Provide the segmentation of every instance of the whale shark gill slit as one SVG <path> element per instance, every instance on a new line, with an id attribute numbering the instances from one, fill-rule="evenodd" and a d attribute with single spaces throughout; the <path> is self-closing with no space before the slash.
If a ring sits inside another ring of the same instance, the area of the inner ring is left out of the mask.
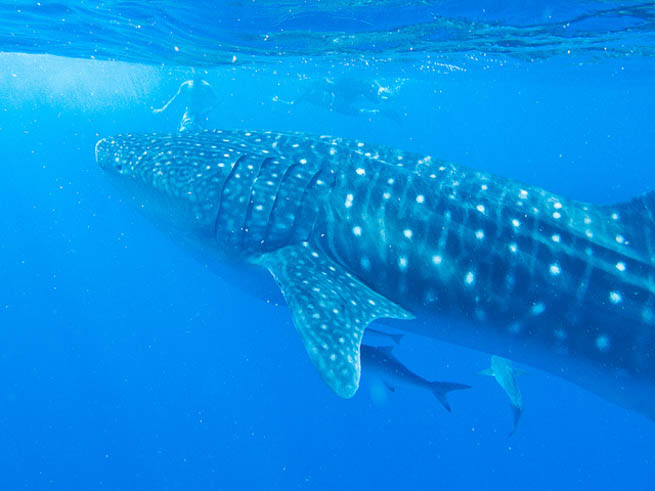
<path id="1" fill-rule="evenodd" d="M 291 241 L 305 241 L 314 227 L 318 216 L 320 203 L 324 197 L 328 194 L 334 185 L 334 176 L 332 172 L 327 172 L 323 169 L 319 169 L 313 175 L 308 184 L 304 188 L 302 197 L 295 218 L 291 232 Z"/>
<path id="2" fill-rule="evenodd" d="M 220 239 L 219 243 L 225 245 L 235 251 L 241 240 L 241 232 L 247 209 L 245 201 L 249 196 L 252 182 L 256 175 L 251 164 L 246 165 L 247 160 L 254 160 L 247 155 L 240 155 L 234 163 L 232 168 L 223 182 L 223 186 L 220 195 L 220 203 L 216 217 L 216 223 L 214 227 L 215 237 Z"/>
<path id="3" fill-rule="evenodd" d="M 300 164 L 293 164 L 288 166 L 282 177 L 280 185 L 277 194 L 277 199 L 274 200 L 264 232 L 264 250 L 269 251 L 273 246 L 268 245 L 289 241 L 293 232 L 293 224 L 297 215 L 305 186 L 302 184 L 306 174 Z"/>
<path id="4" fill-rule="evenodd" d="M 256 172 L 252 183 L 250 196 L 246 204 L 246 210 L 243 222 L 241 226 L 241 249 L 248 251 L 261 249 L 261 240 L 263 240 L 267 222 L 279 188 L 279 183 L 276 171 L 278 162 L 272 158 L 268 157 L 262 160 Z M 268 186 L 275 189 L 272 195 L 263 189 Z"/>

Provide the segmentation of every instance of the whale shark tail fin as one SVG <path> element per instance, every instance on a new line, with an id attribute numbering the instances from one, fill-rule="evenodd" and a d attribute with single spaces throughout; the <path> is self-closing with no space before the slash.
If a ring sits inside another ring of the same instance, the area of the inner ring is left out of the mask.
<path id="1" fill-rule="evenodd" d="M 464 384 L 445 382 L 432 382 L 430 385 L 431 390 L 435 396 L 448 412 L 451 412 L 451 407 L 447 398 L 447 395 L 450 391 L 468 389 L 472 387 Z"/>

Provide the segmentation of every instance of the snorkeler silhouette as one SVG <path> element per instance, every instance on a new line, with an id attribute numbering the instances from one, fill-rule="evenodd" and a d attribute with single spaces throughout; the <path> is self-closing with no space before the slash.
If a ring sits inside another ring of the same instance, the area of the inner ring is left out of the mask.
<path id="1" fill-rule="evenodd" d="M 153 113 L 158 114 L 162 113 L 168 109 L 177 101 L 177 105 L 183 104 L 185 108 L 181 121 L 179 132 L 187 131 L 193 127 L 204 129 L 209 115 L 217 105 L 219 100 L 215 92 L 209 83 L 196 75 L 194 78 L 183 82 L 179 87 L 175 95 L 162 107 L 158 109 L 153 108 Z"/>
<path id="2" fill-rule="evenodd" d="M 275 96 L 272 101 L 292 105 L 301 102 L 307 102 L 347 116 L 372 115 L 382 115 L 400 124 L 401 116 L 397 111 L 385 106 L 402 83 L 394 87 L 382 85 L 378 80 L 369 80 L 348 76 L 335 79 L 325 78 L 316 83 L 302 94 L 297 101 L 287 101 Z"/>

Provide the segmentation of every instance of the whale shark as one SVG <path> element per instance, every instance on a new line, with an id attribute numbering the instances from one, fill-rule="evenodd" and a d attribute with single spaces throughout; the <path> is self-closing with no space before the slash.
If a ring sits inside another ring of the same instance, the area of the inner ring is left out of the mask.
<path id="1" fill-rule="evenodd" d="M 271 131 L 207 130 L 170 134 L 124 134 L 99 140 L 95 149 L 97 163 L 135 205 L 168 235 L 227 281 L 256 297 L 276 302 L 285 300 L 308 354 L 323 380 L 338 395 L 347 399 L 356 393 L 360 377 L 360 346 L 366 326 L 375 321 L 404 332 L 412 332 L 502 356 L 553 373 L 622 406 L 655 418 L 655 193 L 612 205 L 583 203 L 529 185 L 423 155 L 356 140 Z"/>

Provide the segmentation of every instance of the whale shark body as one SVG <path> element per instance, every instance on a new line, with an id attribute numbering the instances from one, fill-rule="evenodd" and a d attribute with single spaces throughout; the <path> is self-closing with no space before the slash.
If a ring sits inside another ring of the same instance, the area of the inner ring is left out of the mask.
<path id="1" fill-rule="evenodd" d="M 655 418 L 655 221 L 655 197 L 652 193 L 610 207 L 572 201 L 535 187 L 416 154 L 353 140 L 291 133 L 210 130 L 177 134 L 127 134 L 101 140 L 96 146 L 96 161 L 122 187 L 132 201 L 174 239 L 185 244 L 217 273 L 257 296 L 273 300 L 281 291 L 310 357 L 324 381 L 341 397 L 351 397 L 357 390 L 360 374 L 360 344 L 366 326 L 378 318 L 401 331 L 418 333 L 492 353 L 550 371 L 623 406 Z"/>

